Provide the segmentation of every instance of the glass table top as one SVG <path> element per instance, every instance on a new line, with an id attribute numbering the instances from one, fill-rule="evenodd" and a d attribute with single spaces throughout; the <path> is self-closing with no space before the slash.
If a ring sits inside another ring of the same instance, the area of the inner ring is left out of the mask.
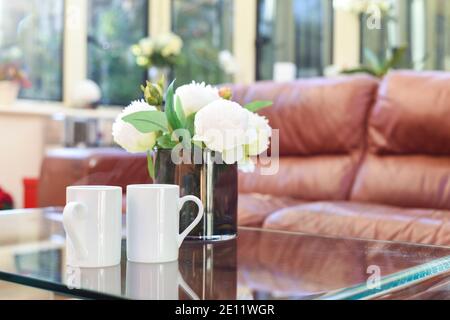
<path id="1" fill-rule="evenodd" d="M 37 210 L 16 210 L 0 214 L 0 280 L 42 289 L 80 298 L 159 299 L 180 299 L 184 300 L 211 299 L 384 299 L 450 299 L 450 248 L 399 243 L 336 238 L 244 228 L 240 228 L 237 239 L 218 243 L 185 242 L 181 247 L 179 261 L 162 264 L 142 264 L 126 261 L 125 240 L 123 240 L 121 265 L 105 268 L 71 268 L 65 265 L 65 236 L 61 221 L 61 213 L 55 209 Z"/>

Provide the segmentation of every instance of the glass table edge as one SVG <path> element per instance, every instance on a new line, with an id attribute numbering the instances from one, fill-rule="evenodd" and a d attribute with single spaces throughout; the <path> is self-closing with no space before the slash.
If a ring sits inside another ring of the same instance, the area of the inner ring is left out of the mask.
<path id="1" fill-rule="evenodd" d="M 377 287 L 373 287 L 366 282 L 347 288 L 331 292 L 317 298 L 319 300 L 370 300 L 411 286 L 422 282 L 445 274 L 450 272 L 450 255 L 432 261 L 391 274 L 381 277 Z"/>
<path id="2" fill-rule="evenodd" d="M 40 289 L 67 296 L 70 296 L 75 298 L 104 300 L 128 300 L 126 297 L 108 294 L 85 289 L 81 289 L 71 288 L 64 284 L 57 284 L 51 281 L 41 279 L 2 271 L 0 271 L 0 280 L 3 281 L 20 285 L 33 288 Z"/>

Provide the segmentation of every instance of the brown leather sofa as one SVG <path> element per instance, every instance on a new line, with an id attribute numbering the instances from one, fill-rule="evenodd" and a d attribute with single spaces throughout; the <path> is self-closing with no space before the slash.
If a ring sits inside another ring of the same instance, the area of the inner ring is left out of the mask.
<path id="1" fill-rule="evenodd" d="M 266 228 L 343 237 L 351 237 L 413 242 L 429 244 L 450 245 L 450 73 L 438 72 L 428 72 L 394 71 L 380 81 L 366 76 L 345 77 L 336 79 L 302 80 L 288 84 L 260 83 L 236 88 L 235 99 L 243 104 L 255 99 L 274 100 L 274 106 L 261 112 L 268 117 L 273 128 L 280 129 L 280 154 L 279 171 L 276 175 L 264 176 L 257 173 L 241 174 L 239 184 L 242 195 L 240 199 L 240 221 L 244 224 Z M 254 205 L 255 201 L 260 206 L 268 202 L 267 210 L 262 210 Z"/>
<path id="2" fill-rule="evenodd" d="M 381 80 L 361 75 L 328 79 L 318 78 L 285 83 L 261 82 L 250 86 L 234 86 L 234 99 L 243 104 L 256 99 L 272 100 L 275 105 L 262 111 L 274 129 L 280 129 L 279 140 L 280 159 L 278 173 L 274 175 L 260 175 L 261 168 L 250 174 L 241 173 L 239 179 L 239 225 L 342 237 L 351 237 L 445 245 L 450 245 L 450 73 L 430 72 L 394 71 Z M 94 155 L 87 153 L 80 159 L 71 160 L 69 155 L 64 156 L 65 165 L 57 164 L 61 157 L 49 155 L 43 165 L 40 187 L 40 205 L 62 205 L 64 201 L 64 189 L 65 185 L 76 183 L 105 183 L 122 185 L 148 182 L 144 156 L 130 155 L 117 150 L 119 161 L 109 154 L 103 156 L 101 150 Z M 64 180 L 54 185 L 55 175 Z M 113 179 L 106 172 L 111 172 Z"/>
<path id="3" fill-rule="evenodd" d="M 66 187 L 73 185 L 110 185 L 121 186 L 124 192 L 128 184 L 135 184 L 152 183 L 146 170 L 147 166 L 146 156 L 138 154 L 130 154 L 118 148 L 107 148 L 77 149 L 67 148 L 65 149 L 57 149 L 47 152 L 42 164 L 38 190 L 38 201 L 39 207 L 60 207 L 65 205 L 66 201 Z"/>

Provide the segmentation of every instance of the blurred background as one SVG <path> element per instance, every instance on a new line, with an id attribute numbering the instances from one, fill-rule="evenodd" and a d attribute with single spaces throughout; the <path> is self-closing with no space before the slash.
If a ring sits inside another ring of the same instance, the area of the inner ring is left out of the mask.
<path id="1" fill-rule="evenodd" d="M 31 83 L 31 87 L 21 90 L 19 98 L 62 101 L 69 99 L 71 86 L 85 78 L 91 79 L 101 87 L 103 105 L 123 105 L 140 95 L 139 85 L 146 79 L 146 72 L 136 64 L 129 48 L 143 38 L 171 31 L 180 36 L 184 43 L 183 47 L 184 63 L 173 70 L 180 84 L 194 80 L 218 83 L 233 81 L 246 82 L 284 77 L 308 77 L 324 75 L 331 65 L 337 68 L 350 68 L 369 62 L 372 58 L 367 49 L 380 60 L 386 59 L 390 51 L 405 46 L 405 52 L 398 65 L 404 68 L 450 70 L 450 2 L 445 0 L 397 0 L 371 1 L 382 8 L 379 25 L 369 25 L 368 17 L 371 13 L 366 0 L 187 0 L 14 0 L 0 0 L 0 53 L 12 48 L 20 49 L 20 62 Z M 226 73 L 216 57 L 220 51 L 230 51 L 238 66 L 233 74 Z M 293 66 L 292 75 L 286 72 Z"/>
<path id="2" fill-rule="evenodd" d="M 214 84 L 229 83 L 250 83 L 261 80 L 290 81 L 294 79 L 362 72 L 381 77 L 393 68 L 421 70 L 450 70 L 450 0 L 191 0 L 0 0 L 0 185 L 13 195 L 16 207 L 25 206 L 26 190 L 35 188 L 44 156 L 50 150 L 63 147 L 82 148 L 112 147 L 111 123 L 122 107 L 143 96 L 139 85 L 164 73 L 168 79 L 176 77 L 178 86 L 195 80 Z M 171 55 L 153 55 L 158 40 L 172 49 Z"/>

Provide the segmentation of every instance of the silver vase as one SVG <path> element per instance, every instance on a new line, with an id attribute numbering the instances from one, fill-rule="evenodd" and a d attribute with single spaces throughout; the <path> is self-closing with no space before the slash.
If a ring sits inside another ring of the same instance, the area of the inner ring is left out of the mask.
<path id="1" fill-rule="evenodd" d="M 156 67 L 154 66 L 147 69 L 148 80 L 152 83 L 157 83 L 162 79 L 160 78 L 164 77 L 164 84 L 163 82 L 164 87 L 167 87 L 167 85 L 169 78 L 170 72 L 170 68 L 166 67 Z"/>
<path id="2" fill-rule="evenodd" d="M 187 239 L 193 240 L 214 241 L 221 241 L 235 238 L 237 234 L 237 211 L 238 189 L 238 178 L 237 165 L 219 164 L 213 162 L 214 156 L 213 152 L 209 150 L 198 151 L 202 154 L 202 164 L 197 164 L 192 160 L 192 164 L 175 164 L 171 158 L 171 150 L 157 150 L 155 156 L 155 182 L 161 184 L 175 184 L 180 186 L 181 196 L 192 195 L 199 197 L 204 205 L 205 211 L 203 219 L 192 232 L 188 235 Z M 195 218 L 197 211 L 195 204 L 191 203 L 186 203 L 183 207 L 180 214 L 180 232 L 186 228 Z"/>

